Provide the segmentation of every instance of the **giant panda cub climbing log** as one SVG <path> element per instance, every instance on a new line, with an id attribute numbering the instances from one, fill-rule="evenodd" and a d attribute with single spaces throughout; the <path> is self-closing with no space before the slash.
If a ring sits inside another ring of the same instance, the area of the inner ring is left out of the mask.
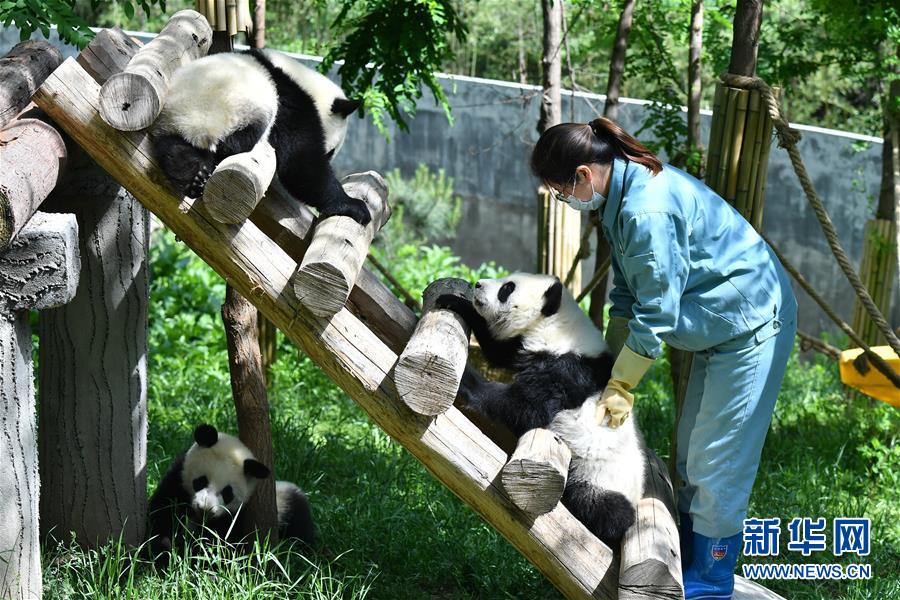
<path id="1" fill-rule="evenodd" d="M 635 522 L 637 505 L 643 494 L 645 463 L 645 445 L 632 417 L 615 429 L 596 422 L 595 407 L 610 376 L 614 360 L 601 333 L 580 309 L 571 295 L 554 276 L 517 273 L 506 278 L 481 280 L 476 284 L 472 301 L 459 295 L 445 294 L 436 299 L 435 307 L 456 311 L 472 330 L 492 366 L 510 369 L 516 374 L 512 384 L 484 381 L 470 369 L 464 373 L 460 388 L 460 399 L 474 410 L 506 426 L 518 437 L 536 428 L 548 428 L 569 446 L 572 454 L 562 502 L 592 533 L 612 548 L 618 547 L 627 529 Z"/>
<path id="2" fill-rule="evenodd" d="M 152 134 L 155 155 L 163 170 L 180 192 L 192 198 L 200 197 L 208 180 L 218 164 L 228 156 L 251 151 L 260 142 L 268 142 L 275 150 L 276 172 L 283 185 L 294 197 L 317 209 L 322 218 L 338 215 L 348 216 L 362 225 L 369 223 L 371 216 L 364 202 L 347 195 L 335 176 L 330 161 L 343 144 L 347 127 L 347 119 L 360 105 L 360 101 L 348 99 L 340 88 L 325 76 L 277 51 L 255 50 L 209 55 L 179 68 L 173 76 L 161 114 L 154 123 Z"/>

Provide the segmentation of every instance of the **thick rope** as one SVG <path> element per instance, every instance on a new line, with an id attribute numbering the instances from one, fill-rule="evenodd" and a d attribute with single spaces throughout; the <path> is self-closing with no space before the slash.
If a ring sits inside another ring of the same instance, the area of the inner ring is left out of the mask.
<path id="1" fill-rule="evenodd" d="M 761 234 L 772 249 L 784 267 L 813 300 L 819 305 L 829 318 L 833 320 L 863 351 L 865 355 L 871 360 L 875 367 L 891 381 L 896 387 L 900 388 L 900 377 L 887 362 L 872 350 L 853 329 L 836 314 L 825 301 L 793 266 L 778 249 L 765 235 Z"/>
<path id="2" fill-rule="evenodd" d="M 900 355 L 900 340 L 885 319 L 864 286 L 841 245 L 832 222 L 814 189 L 797 147 L 801 135 L 797 130 L 791 129 L 787 121 L 782 115 L 777 99 L 770 88 L 762 79 L 725 73 L 721 78 L 726 85 L 747 89 L 757 89 L 763 95 L 770 115 L 774 123 L 780 146 L 786 149 L 804 192 L 814 211 L 834 256 L 869 315 L 896 354 Z"/>

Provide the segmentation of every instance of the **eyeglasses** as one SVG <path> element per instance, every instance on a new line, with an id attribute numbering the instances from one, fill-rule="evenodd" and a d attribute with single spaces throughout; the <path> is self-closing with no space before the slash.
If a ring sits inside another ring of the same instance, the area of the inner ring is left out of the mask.
<path id="1" fill-rule="evenodd" d="M 560 191 L 548 186 L 551 197 L 560 202 L 566 202 L 567 197 L 571 195 L 564 192 L 565 191 Z M 576 178 L 573 179 L 571 194 L 574 194 L 575 188 L 577 184 L 576 182 Z"/>

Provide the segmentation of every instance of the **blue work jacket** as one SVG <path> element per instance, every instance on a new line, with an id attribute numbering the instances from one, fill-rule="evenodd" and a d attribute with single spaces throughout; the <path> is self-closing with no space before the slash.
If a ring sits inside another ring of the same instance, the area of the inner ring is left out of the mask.
<path id="1" fill-rule="evenodd" d="M 782 266 L 768 245 L 736 210 L 702 182 L 677 168 L 667 165 L 656 175 L 638 163 L 615 159 L 607 201 L 602 208 L 602 226 L 610 245 L 614 287 L 610 294 L 612 305 L 609 315 L 630 318 L 627 346 L 639 354 L 653 358 L 661 355 L 663 342 L 680 349 L 691 351 L 705 350 L 740 335 L 765 328 L 777 330 L 780 322 L 775 318 L 789 310 L 796 311 L 796 301 Z"/>

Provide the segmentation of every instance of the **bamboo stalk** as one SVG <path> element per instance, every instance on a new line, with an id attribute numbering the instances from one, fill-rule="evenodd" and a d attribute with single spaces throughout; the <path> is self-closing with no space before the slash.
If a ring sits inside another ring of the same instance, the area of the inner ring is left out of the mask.
<path id="1" fill-rule="evenodd" d="M 726 197 L 727 185 L 728 167 L 730 163 L 731 139 L 733 134 L 737 99 L 737 90 L 734 88 L 726 88 L 725 116 L 723 126 L 720 161 L 714 187 L 718 194 L 724 198 Z"/>
<path id="2" fill-rule="evenodd" d="M 227 31 L 227 14 L 225 0 L 215 0 L 216 16 L 216 24 L 215 31 Z"/>
<path id="3" fill-rule="evenodd" d="M 204 13 L 211 27 L 215 32 L 216 28 L 216 8 L 215 4 L 216 0 L 205 0 L 206 4 L 206 8 Z"/>
<path id="4" fill-rule="evenodd" d="M 225 4 L 227 13 L 227 29 L 228 35 L 232 36 L 236 35 L 239 29 L 237 4 L 237 0 L 225 0 Z"/>
<path id="5" fill-rule="evenodd" d="M 763 103 L 761 93 L 757 90 L 751 90 L 751 106 L 755 105 L 757 109 L 753 147 L 750 155 L 751 171 L 750 178 L 748 184 L 748 194 L 747 205 L 749 209 L 748 214 L 748 221 L 753 223 L 753 216 L 757 214 L 757 210 L 761 210 L 761 204 L 756 195 L 757 185 L 757 181 L 761 173 L 764 169 L 760 162 L 764 140 L 766 135 L 764 130 L 765 122 L 765 114 L 766 109 Z"/>
<path id="6" fill-rule="evenodd" d="M 859 267 L 859 273 L 867 289 L 872 290 L 868 283 L 871 270 L 871 256 L 872 252 L 871 235 L 871 227 L 874 222 L 870 220 L 864 225 L 863 244 L 863 249 Z M 872 343 L 868 330 L 869 326 L 868 319 L 865 318 L 865 312 L 860 302 L 856 300 L 854 305 L 852 326 L 867 343 Z"/>
<path id="7" fill-rule="evenodd" d="M 757 166 L 754 160 L 754 154 L 757 148 L 756 142 L 759 134 L 760 106 L 760 94 L 754 90 L 749 93 L 744 139 L 741 149 L 735 201 L 735 208 L 750 222 L 753 209 L 753 199 L 749 191 L 754 187 L 751 182 L 754 182 L 753 175 L 757 170 Z"/>
<path id="8" fill-rule="evenodd" d="M 763 136 L 763 145 L 759 163 L 759 173 L 757 177 L 757 189 L 754 195 L 754 219 L 751 223 L 757 231 L 761 230 L 765 198 L 765 190 L 768 166 L 768 160 L 771 147 L 773 124 L 769 111 L 765 110 L 765 117 L 762 134 Z M 780 100 L 781 88 L 772 87 L 772 91 L 776 98 Z"/>
<path id="9" fill-rule="evenodd" d="M 729 161 L 727 172 L 727 183 L 725 187 L 727 201 L 735 203 L 739 169 L 745 132 L 747 107 L 749 94 L 748 90 L 739 89 L 736 93 L 735 104 L 735 113 L 731 138 L 730 142 Z"/>
<path id="10" fill-rule="evenodd" d="M 713 108 L 713 115 L 710 133 L 706 172 L 705 173 L 706 183 L 712 187 L 716 177 L 721 154 L 721 139 L 723 127 L 723 116 L 722 112 L 724 105 L 725 86 L 721 83 L 717 83 L 715 89 Z"/>

